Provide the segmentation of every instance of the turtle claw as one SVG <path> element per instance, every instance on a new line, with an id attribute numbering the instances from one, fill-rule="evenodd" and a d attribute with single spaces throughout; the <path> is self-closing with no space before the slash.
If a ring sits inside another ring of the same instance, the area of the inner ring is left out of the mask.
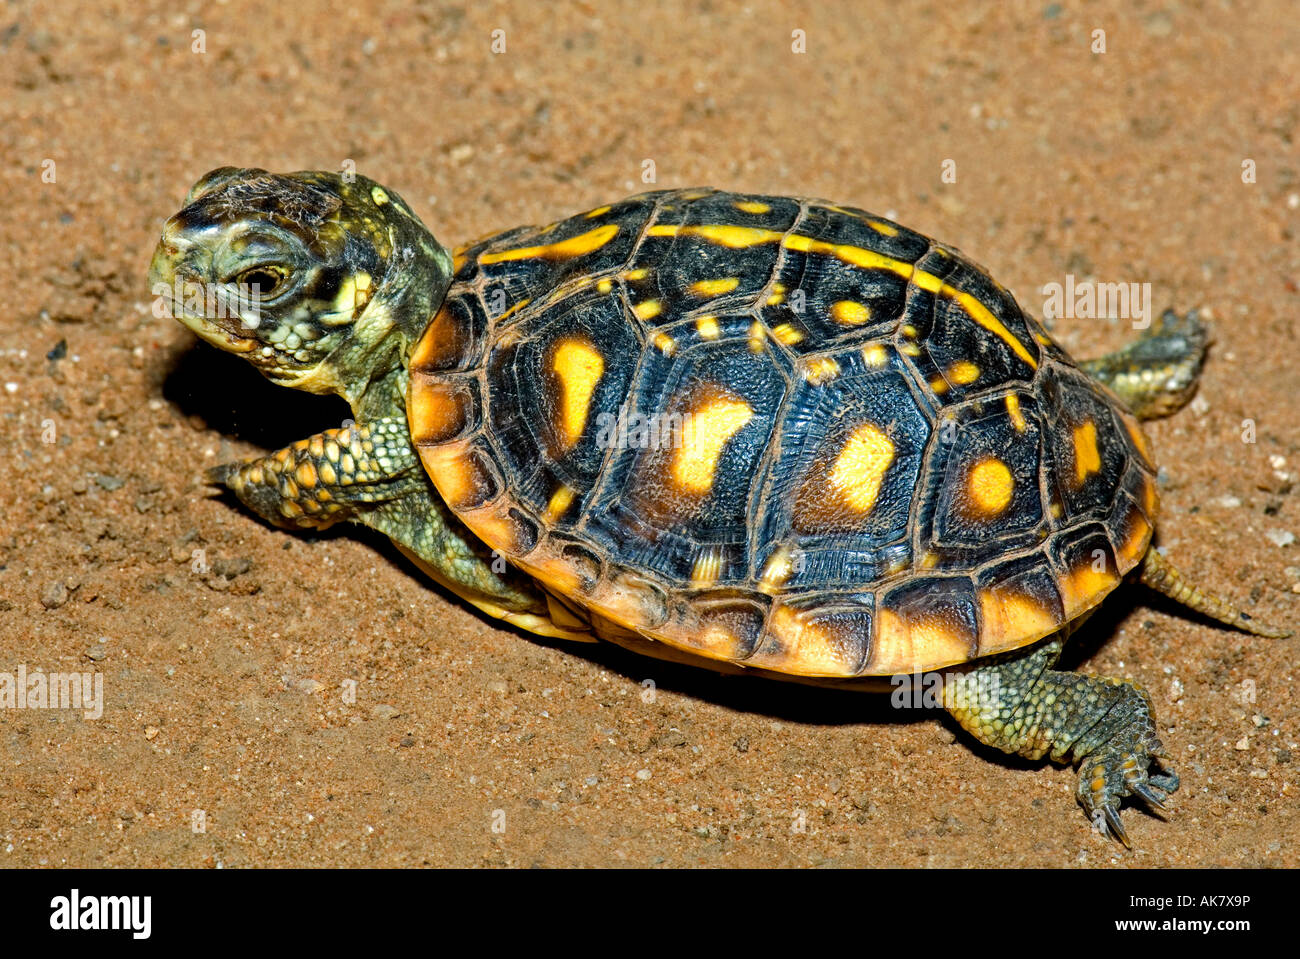
<path id="1" fill-rule="evenodd" d="M 1122 823 L 1116 806 L 1107 804 L 1104 808 L 1104 821 L 1109 830 L 1110 835 L 1117 839 L 1127 848 L 1131 848 L 1131 844 Z"/>
<path id="2" fill-rule="evenodd" d="M 1127 848 L 1132 847 L 1119 815 L 1120 801 L 1127 796 L 1135 796 L 1164 819 L 1165 801 L 1179 787 L 1179 778 L 1173 770 L 1149 769 L 1149 765 L 1160 745 L 1152 742 L 1151 749 L 1139 744 L 1137 749 L 1116 748 L 1111 744 L 1089 757 L 1081 769 L 1077 795 L 1080 803 L 1098 831 L 1117 840 Z"/>
<path id="3" fill-rule="evenodd" d="M 229 462 L 205 469 L 205 480 L 208 484 L 225 486 L 229 485 L 229 481 L 238 471 L 242 464 L 234 462 Z"/>
<path id="4" fill-rule="evenodd" d="M 1137 783 L 1130 786 L 1133 793 L 1155 809 L 1163 811 L 1165 809 L 1164 800 L 1167 796 L 1149 783 Z"/>

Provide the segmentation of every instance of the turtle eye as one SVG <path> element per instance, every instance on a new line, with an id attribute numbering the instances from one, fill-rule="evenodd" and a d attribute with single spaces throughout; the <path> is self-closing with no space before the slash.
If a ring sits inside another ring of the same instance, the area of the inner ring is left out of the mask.
<path id="1" fill-rule="evenodd" d="M 236 280 L 241 286 L 253 287 L 257 288 L 257 298 L 262 300 L 269 299 L 277 293 L 287 277 L 287 273 L 281 267 L 266 265 L 260 265 L 248 269 L 237 275 Z"/>

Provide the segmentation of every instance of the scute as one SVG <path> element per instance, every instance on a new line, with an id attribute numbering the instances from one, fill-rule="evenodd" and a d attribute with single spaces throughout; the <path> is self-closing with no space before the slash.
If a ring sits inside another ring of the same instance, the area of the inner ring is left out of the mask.
<path id="1" fill-rule="evenodd" d="M 538 229 L 513 230 L 458 251 L 455 283 L 412 357 L 409 406 L 414 441 L 437 488 L 470 530 L 556 594 L 556 616 L 587 618 L 610 639 L 642 637 L 697 657 L 800 676 L 842 678 L 933 669 L 1030 644 L 1090 609 L 1140 560 L 1151 538 L 1156 506 L 1153 470 L 1137 425 L 1102 388 L 1086 377 L 997 283 L 960 253 L 864 211 L 805 200 L 693 190 L 646 194 Z"/>

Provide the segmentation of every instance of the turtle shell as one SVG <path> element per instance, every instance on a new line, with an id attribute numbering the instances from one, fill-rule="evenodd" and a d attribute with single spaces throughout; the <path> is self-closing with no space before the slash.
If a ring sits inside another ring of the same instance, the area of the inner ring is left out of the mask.
<path id="1" fill-rule="evenodd" d="M 540 228 L 512 230 L 456 251 L 454 285 L 410 357 L 409 417 L 412 437 L 437 490 L 471 530 L 606 636 L 643 637 L 692 655 L 803 677 L 879 676 L 939 668 L 1030 644 L 1090 610 L 1141 560 L 1151 538 L 1156 509 L 1154 472 L 1139 426 L 1106 389 L 1087 377 L 1000 285 L 959 252 L 865 211 L 799 199 L 692 190 L 648 193 Z"/>

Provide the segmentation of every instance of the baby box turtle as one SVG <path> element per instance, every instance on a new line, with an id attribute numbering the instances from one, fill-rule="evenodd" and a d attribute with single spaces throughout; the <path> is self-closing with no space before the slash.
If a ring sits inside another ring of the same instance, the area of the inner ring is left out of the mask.
<path id="1" fill-rule="evenodd" d="M 356 420 L 255 460 L 216 467 L 210 475 L 272 524 L 318 528 L 346 519 L 380 530 L 444 586 L 490 615 L 547 636 L 609 639 L 655 656 L 829 683 L 943 671 L 942 704 L 972 736 L 1005 752 L 1079 764 L 1078 800 L 1097 827 L 1127 842 L 1117 807 L 1130 794 L 1158 808 L 1179 780 L 1165 767 L 1148 694 L 1132 682 L 1054 670 L 1064 639 L 1128 575 L 1215 619 L 1263 636 L 1286 635 L 1191 585 L 1150 545 L 1158 509 L 1154 465 L 1137 419 L 1173 412 L 1193 394 L 1207 338 L 1196 318 L 1169 314 L 1122 352 L 1077 364 L 1003 288 L 958 251 L 862 210 L 806 200 L 695 189 L 645 193 L 538 228 L 519 227 L 448 252 L 397 194 L 363 177 L 223 168 L 202 177 L 166 225 L 151 268 L 178 319 L 209 343 L 243 356 L 275 383 L 344 397 Z"/>

